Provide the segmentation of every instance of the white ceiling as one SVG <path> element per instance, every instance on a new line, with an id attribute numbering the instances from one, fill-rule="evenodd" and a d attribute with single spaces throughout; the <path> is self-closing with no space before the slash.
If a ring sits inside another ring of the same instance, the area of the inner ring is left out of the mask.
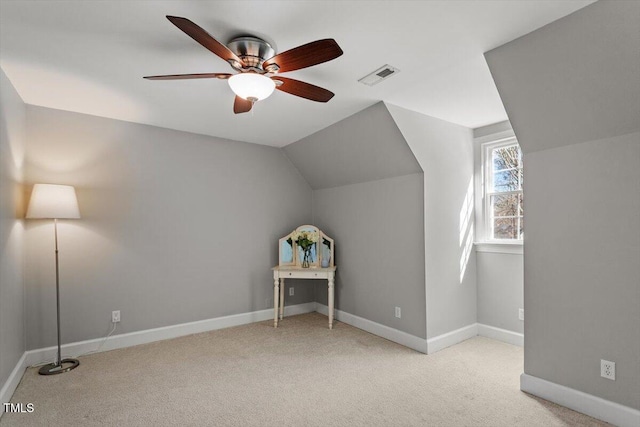
<path id="1" fill-rule="evenodd" d="M 232 139 L 281 147 L 328 126 L 381 100 L 418 112 L 472 128 L 508 119 L 482 53 L 534 30 L 593 2 L 583 1 L 247 1 L 17 1 L 0 0 L 0 65 L 26 103 Z M 316 103 L 278 91 L 255 106 L 253 113 L 234 115 L 232 109 L 234 95 L 224 80 L 146 81 L 144 75 L 233 71 L 226 63 L 189 38 L 166 19 L 165 14 L 189 18 L 223 43 L 238 35 L 249 34 L 265 38 L 280 52 L 317 39 L 335 38 L 345 54 L 333 61 L 284 75 L 327 88 L 337 94 L 328 104 Z M 386 63 L 401 69 L 401 73 L 371 88 L 356 81 Z"/>

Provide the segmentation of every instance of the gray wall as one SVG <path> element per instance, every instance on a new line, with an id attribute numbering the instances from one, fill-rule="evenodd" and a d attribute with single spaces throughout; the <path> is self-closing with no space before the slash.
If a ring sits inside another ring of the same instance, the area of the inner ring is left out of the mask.
<path id="1" fill-rule="evenodd" d="M 285 147 L 284 151 L 314 189 L 328 188 L 423 172 L 383 102 L 379 102 L 318 132 Z"/>
<path id="2" fill-rule="evenodd" d="M 640 106 L 640 57 L 638 53 L 640 41 L 640 2 L 633 0 L 605 0 L 596 2 L 533 32 L 489 52 L 485 56 L 514 130 L 524 153 L 631 133 L 638 129 Z"/>
<path id="3" fill-rule="evenodd" d="M 526 154 L 527 234 L 525 264 L 525 372 L 529 374 L 622 404 L 640 409 L 640 136 L 640 135 L 638 132 L 629 135 Z M 600 358 L 616 362 L 616 382 L 600 378 Z"/>
<path id="4" fill-rule="evenodd" d="M 525 325 L 525 373 L 640 410 L 640 241 L 640 83 L 638 79 L 640 68 L 639 3 L 600 1 L 486 54 L 489 66 L 525 155 L 526 220 L 524 277 Z M 616 382 L 600 378 L 600 358 L 616 362 Z"/>
<path id="5" fill-rule="evenodd" d="M 395 106 L 386 104 L 390 113 L 424 171 L 424 211 L 426 290 L 427 338 L 431 338 L 477 323 L 476 261 L 473 249 L 473 175 L 473 135 L 470 129 L 427 116 Z"/>
<path id="6" fill-rule="evenodd" d="M 524 333 L 524 323 L 519 319 L 518 312 L 520 308 L 524 308 L 524 296 L 523 285 L 524 279 L 522 246 L 504 245 L 497 244 L 485 245 L 481 243 L 489 238 L 488 233 L 484 228 L 482 182 L 483 167 L 482 162 L 482 144 L 514 136 L 512 128 L 508 120 L 480 128 L 474 129 L 475 188 L 479 190 L 475 194 L 476 242 L 476 267 L 478 323 L 499 328 L 518 333 Z M 519 249 L 519 253 L 512 253 Z"/>
<path id="7" fill-rule="evenodd" d="M 117 333 L 123 333 L 269 308 L 272 303 L 272 276 L 270 268 L 278 263 L 277 240 L 298 225 L 311 222 L 311 189 L 280 149 L 32 106 L 27 106 L 28 136 L 26 175 L 29 184 L 40 182 L 76 185 L 82 219 L 60 221 L 60 252 L 63 343 L 105 336 L 109 329 L 111 310 L 121 310 L 122 321 Z M 28 221 L 26 232 L 27 336 L 29 349 L 53 345 L 55 340 L 53 231 L 51 221 Z M 290 303 L 313 301 L 313 289 L 300 286 Z"/>
<path id="8" fill-rule="evenodd" d="M 26 349 L 25 338 L 25 323 L 23 265 L 23 239 L 24 225 L 22 219 L 22 193 L 23 165 L 25 152 L 26 116 L 24 104 L 2 70 L 0 70 L 0 389 L 2 387 Z"/>
<path id="9" fill-rule="evenodd" d="M 518 333 L 524 333 L 524 322 L 518 319 L 518 310 L 524 307 L 524 293 L 523 284 L 524 280 L 523 265 L 523 254 L 482 252 L 476 252 L 477 286 L 477 308 L 478 323 L 499 328 Z"/>
<path id="10" fill-rule="evenodd" d="M 314 223 L 329 235 L 336 238 L 336 263 L 338 267 L 336 282 L 336 306 L 341 310 L 408 333 L 418 337 L 426 338 L 425 321 L 424 237 L 423 184 L 423 174 L 413 174 L 404 176 L 314 191 Z M 317 285 L 317 302 L 327 305 L 326 286 Z M 402 309 L 402 318 L 396 318 L 394 312 L 396 305 Z"/>
<path id="11" fill-rule="evenodd" d="M 336 308 L 422 338 L 426 337 L 425 320 L 424 229 L 423 190 L 421 169 L 386 106 L 380 102 L 327 128 L 284 148 L 287 155 L 313 186 L 313 222 L 336 240 Z M 326 304 L 326 285 L 316 285 L 316 301 Z M 395 318 L 395 306 L 402 308 L 402 318 Z"/>

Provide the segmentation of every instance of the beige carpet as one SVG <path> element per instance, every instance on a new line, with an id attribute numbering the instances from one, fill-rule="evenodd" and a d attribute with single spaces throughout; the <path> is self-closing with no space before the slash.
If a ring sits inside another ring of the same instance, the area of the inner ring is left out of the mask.
<path id="1" fill-rule="evenodd" d="M 0 420 L 2 426 L 324 426 L 595 426 L 606 424 L 519 391 L 519 376 L 523 369 L 523 348 L 479 337 L 427 356 L 341 323 L 332 332 L 326 328 L 326 317 L 312 313 L 285 318 L 276 331 L 268 321 L 81 357 L 81 367 L 68 373 L 51 377 L 38 376 L 36 368 L 27 370 L 11 402 L 34 403 L 35 412 L 28 414 L 6 413 Z"/>

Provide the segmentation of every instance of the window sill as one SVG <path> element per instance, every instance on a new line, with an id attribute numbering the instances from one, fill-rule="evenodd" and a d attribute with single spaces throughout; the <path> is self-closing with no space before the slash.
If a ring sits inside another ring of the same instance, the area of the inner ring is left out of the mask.
<path id="1" fill-rule="evenodd" d="M 523 242 L 519 241 L 515 242 L 508 242 L 485 241 L 481 242 L 474 242 L 476 252 L 501 253 L 508 254 L 512 254 L 523 255 Z"/>

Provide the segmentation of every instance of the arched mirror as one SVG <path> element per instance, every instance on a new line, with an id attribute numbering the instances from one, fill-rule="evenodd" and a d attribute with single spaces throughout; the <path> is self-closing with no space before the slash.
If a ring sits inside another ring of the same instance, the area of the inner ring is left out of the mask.
<path id="1" fill-rule="evenodd" d="M 326 268 L 334 266 L 334 240 L 312 225 L 302 225 L 286 236 L 279 239 L 279 265 L 289 265 L 304 268 Z"/>

